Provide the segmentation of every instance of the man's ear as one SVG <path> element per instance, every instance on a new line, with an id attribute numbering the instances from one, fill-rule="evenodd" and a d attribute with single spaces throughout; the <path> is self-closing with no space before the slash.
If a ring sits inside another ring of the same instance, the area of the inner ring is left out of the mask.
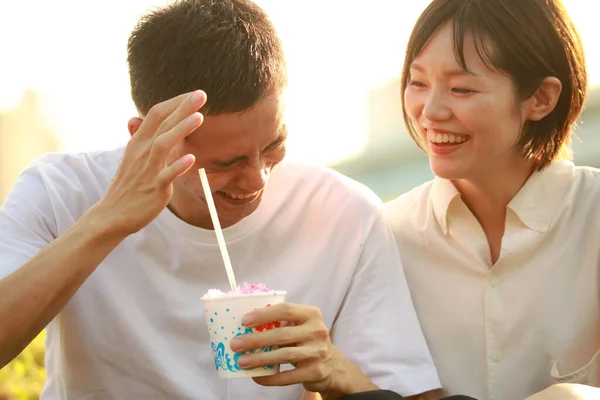
<path id="1" fill-rule="evenodd" d="M 137 117 L 132 117 L 128 122 L 128 130 L 131 136 L 133 136 L 137 131 L 140 127 L 143 121 L 141 118 Z"/>

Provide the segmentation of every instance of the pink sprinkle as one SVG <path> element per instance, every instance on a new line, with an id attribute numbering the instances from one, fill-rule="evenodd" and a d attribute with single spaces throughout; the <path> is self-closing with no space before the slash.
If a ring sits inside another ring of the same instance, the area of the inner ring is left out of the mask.
<path id="1" fill-rule="evenodd" d="M 229 291 L 228 294 L 244 294 L 261 293 L 270 292 L 270 291 L 265 284 L 260 283 L 256 284 L 250 283 L 245 282 L 243 286 L 237 291 Z"/>

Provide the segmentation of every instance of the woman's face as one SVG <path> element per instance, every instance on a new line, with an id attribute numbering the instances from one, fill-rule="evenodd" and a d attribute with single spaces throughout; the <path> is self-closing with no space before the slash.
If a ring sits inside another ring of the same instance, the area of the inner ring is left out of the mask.
<path id="1" fill-rule="evenodd" d="M 411 64 L 409 82 L 404 94 L 406 112 L 425 146 L 434 175 L 451 180 L 468 179 L 478 176 L 491 174 L 499 169 L 508 168 L 514 163 L 523 163 L 523 158 L 515 146 L 519 138 L 529 110 L 525 103 L 519 101 L 513 81 L 499 71 L 490 69 L 480 57 L 470 35 L 464 37 L 464 55 L 468 71 L 463 70 L 457 61 L 453 49 L 452 24 L 448 23 L 439 29 Z"/>

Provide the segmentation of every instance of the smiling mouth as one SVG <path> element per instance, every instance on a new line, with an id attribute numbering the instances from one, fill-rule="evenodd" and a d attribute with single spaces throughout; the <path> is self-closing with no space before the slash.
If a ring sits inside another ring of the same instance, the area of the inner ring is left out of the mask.
<path id="1" fill-rule="evenodd" d="M 470 140 L 472 136 L 466 135 L 459 135 L 451 133 L 443 133 L 427 132 L 427 137 L 430 142 L 439 145 L 453 145 L 464 143 Z"/>
<path id="2" fill-rule="evenodd" d="M 260 190 L 252 193 L 238 194 L 235 193 L 219 192 L 229 198 L 237 200 L 243 200 L 253 198 L 257 196 L 262 190 L 263 189 Z"/>

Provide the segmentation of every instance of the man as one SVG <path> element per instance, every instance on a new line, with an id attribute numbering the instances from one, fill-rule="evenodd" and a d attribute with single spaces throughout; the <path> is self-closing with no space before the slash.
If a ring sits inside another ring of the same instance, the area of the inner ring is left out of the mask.
<path id="1" fill-rule="evenodd" d="M 42 398 L 132 399 L 137 398 L 186 399 L 296 399 L 306 392 L 319 392 L 326 400 L 383 387 L 410 396 L 439 387 L 439 380 L 418 324 L 393 239 L 379 212 L 380 201 L 364 187 L 327 169 L 283 162 L 287 131 L 283 120 L 286 68 L 281 44 L 266 14 L 249 0 L 183 0 L 143 17 L 127 43 L 132 95 L 140 115 L 128 122 L 131 139 L 125 149 L 87 154 L 53 154 L 43 157 L 23 174 L 0 209 L 0 366 L 10 361 L 47 325 L 47 383 Z M 245 325 L 256 326 L 275 321 L 287 321 L 286 327 L 243 336 L 230 344 L 236 353 L 276 344 L 280 348 L 270 353 L 246 354 L 237 360 L 242 368 L 282 363 L 282 373 L 253 380 L 219 380 L 216 376 L 200 298 L 211 287 L 226 289 L 226 277 L 197 170 L 205 167 L 238 281 L 265 282 L 270 288 L 288 291 L 287 302 L 245 315 Z"/>

